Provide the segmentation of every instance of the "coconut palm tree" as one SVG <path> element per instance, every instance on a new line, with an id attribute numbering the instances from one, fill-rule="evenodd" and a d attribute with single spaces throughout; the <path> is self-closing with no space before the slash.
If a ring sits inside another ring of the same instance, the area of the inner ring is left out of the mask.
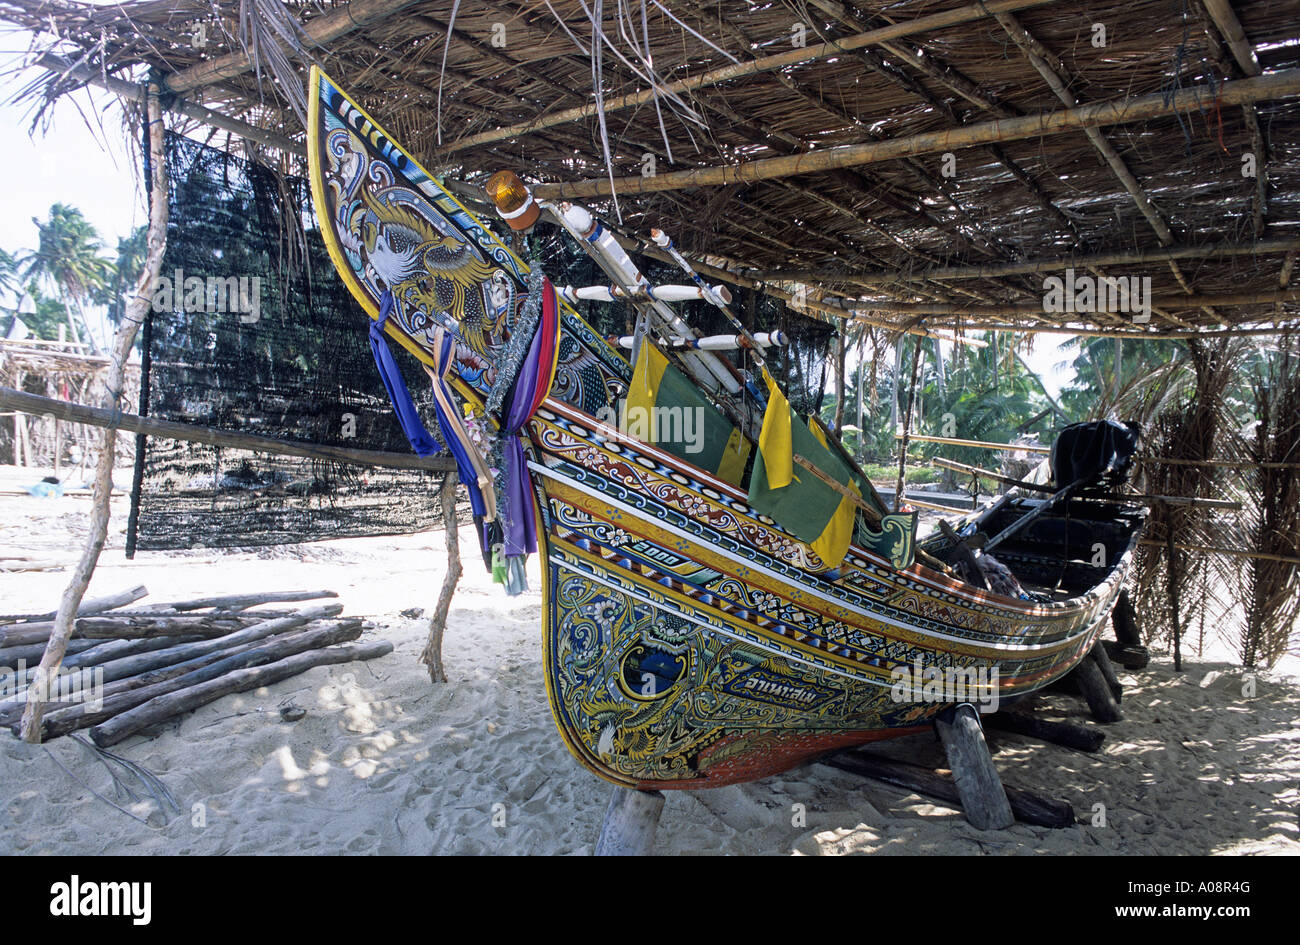
<path id="1" fill-rule="evenodd" d="M 46 222 L 33 218 L 39 234 L 38 248 L 24 257 L 21 262 L 23 278 L 33 277 L 55 288 L 68 307 L 68 321 L 74 341 L 80 342 L 83 333 L 97 354 L 99 349 L 85 317 L 84 305 L 94 292 L 103 288 L 111 279 L 113 263 L 99 254 L 104 248 L 100 236 L 78 208 L 59 203 L 52 205 Z"/>

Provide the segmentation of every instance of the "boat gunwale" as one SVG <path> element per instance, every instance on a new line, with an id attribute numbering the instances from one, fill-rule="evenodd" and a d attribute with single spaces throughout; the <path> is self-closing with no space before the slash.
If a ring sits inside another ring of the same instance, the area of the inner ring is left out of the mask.
<path id="1" fill-rule="evenodd" d="M 1030 602 L 978 588 L 928 567 L 918 560 L 906 569 L 896 569 L 888 559 L 856 544 L 850 544 L 850 553 L 897 574 L 906 575 L 937 590 L 965 598 L 968 602 L 995 607 L 1010 613 L 1032 618 L 1055 617 L 1087 609 L 1110 595 L 1109 584 L 1125 581 L 1143 530 L 1139 525 L 1130 532 L 1128 543 L 1106 578 L 1080 595 L 1061 601 Z M 591 433 L 600 433 L 605 439 L 632 447 L 634 452 L 641 452 L 682 473 L 688 473 L 719 493 L 745 505 L 749 517 L 797 541 L 796 537 L 769 517 L 770 527 L 748 503 L 747 494 L 709 472 L 657 447 L 627 435 L 578 407 L 547 395 L 541 406 L 591 428 Z M 820 573 L 797 568 L 813 578 L 821 577 Z M 541 444 L 535 444 L 540 452 L 550 454 Z"/>

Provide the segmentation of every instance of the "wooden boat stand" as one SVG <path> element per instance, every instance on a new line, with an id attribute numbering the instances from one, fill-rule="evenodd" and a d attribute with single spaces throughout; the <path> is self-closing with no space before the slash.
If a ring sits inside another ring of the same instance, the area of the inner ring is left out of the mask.
<path id="1" fill-rule="evenodd" d="M 664 805 L 664 795 L 658 791 L 641 791 L 621 786 L 614 786 L 594 852 L 594 856 L 643 856 L 652 854 L 655 830 Z"/>

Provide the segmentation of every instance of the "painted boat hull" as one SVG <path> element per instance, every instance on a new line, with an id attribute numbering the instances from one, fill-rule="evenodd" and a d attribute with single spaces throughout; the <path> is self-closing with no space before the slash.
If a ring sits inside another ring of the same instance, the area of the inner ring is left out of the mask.
<path id="1" fill-rule="evenodd" d="M 1005 701 L 1046 685 L 1070 670 L 1091 648 L 1116 599 L 1136 547 L 1137 528 L 1119 545 L 1104 580 L 1069 601 L 1036 604 L 991 594 L 916 564 L 899 571 L 881 553 L 856 546 L 833 573 L 786 531 L 748 506 L 743 492 L 656 448 L 624 437 L 595 418 L 627 386 L 631 366 L 564 303 L 556 383 L 527 428 L 529 465 L 541 535 L 544 671 L 550 707 L 561 736 L 581 765 L 610 782 L 644 788 L 709 788 L 775 774 L 831 750 L 914 731 L 955 701 Z M 418 216 L 421 230 L 454 236 L 479 253 L 480 284 L 443 309 L 427 302 L 455 297 L 450 292 L 409 292 L 384 330 L 419 358 L 427 361 L 428 326 L 473 322 L 484 341 L 457 348 L 457 386 L 468 399 L 482 401 L 523 291 L 528 268 L 321 73 L 313 68 L 309 151 L 318 218 L 335 263 L 362 306 L 374 319 L 383 284 L 364 244 L 396 209 Z"/>

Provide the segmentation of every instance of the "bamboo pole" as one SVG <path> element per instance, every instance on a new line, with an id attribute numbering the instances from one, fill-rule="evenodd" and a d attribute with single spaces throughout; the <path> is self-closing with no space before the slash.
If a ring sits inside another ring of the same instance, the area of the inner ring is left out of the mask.
<path id="1" fill-rule="evenodd" d="M 1226 0 L 1202 0 L 1204 7 L 1219 30 L 1237 62 L 1247 75 L 1261 75 L 1261 66 L 1230 3 Z"/>
<path id="2" fill-rule="evenodd" d="M 143 433 L 150 435 L 236 448 L 378 467 L 443 471 L 454 467 L 454 460 L 449 457 L 422 457 L 412 454 L 365 450 L 287 440 L 223 430 L 102 409 L 29 394 L 9 388 L 0 387 L 0 405 L 31 413 L 51 413 L 74 422 Z"/>
<path id="3" fill-rule="evenodd" d="M 1209 341 L 1217 338 L 1275 336 L 1280 332 L 1300 328 L 1300 323 L 1283 321 L 1267 326 L 1183 330 L 1125 331 L 1095 327 L 1088 324 L 1081 324 L 1054 326 L 1038 324 L 1016 324 L 972 321 L 932 324 L 936 328 L 1019 332 L 1027 334 L 1064 334 L 1073 336 L 1145 340 L 1168 339 L 1195 339 Z"/>
<path id="4" fill-rule="evenodd" d="M 81 603 L 107 537 L 115 455 L 116 424 L 108 423 L 103 435 L 97 464 L 90 524 L 82 555 L 60 602 L 54 630 L 38 668 L 34 685 L 29 687 L 27 704 L 21 722 L 20 735 L 26 741 L 39 743 L 44 697 L 48 695 L 48 683 L 60 668 L 73 627 L 74 617 Z M 162 114 L 156 86 L 151 86 L 145 99 L 152 177 L 146 258 L 134 296 L 129 300 L 115 339 L 105 382 L 109 401 L 115 412 L 120 409 L 127 361 L 139 328 L 152 301 L 150 288 L 157 279 L 164 253 L 169 212 L 168 176 Z"/>
<path id="5" fill-rule="evenodd" d="M 1211 101 L 1228 106 L 1300 96 L 1300 69 L 1289 69 L 1258 77 L 1223 83 L 1214 95 L 1207 86 L 1187 87 L 1167 97 L 1160 93 L 916 134 L 890 140 L 816 150 L 800 154 L 763 159 L 732 165 L 706 167 L 645 177 L 601 178 L 535 186 L 534 195 L 542 199 L 563 199 L 665 191 L 776 179 L 889 161 L 920 154 L 940 153 L 983 144 L 1030 139 L 1100 126 L 1128 124 L 1200 109 Z"/>
<path id="6" fill-rule="evenodd" d="M 925 435 L 912 433 L 909 438 L 915 441 L 935 443 L 949 445 L 1019 452 L 1028 452 L 1044 454 L 1050 454 L 1050 448 L 1038 446 L 991 442 Z M 897 433 L 895 439 L 902 438 Z"/>
<path id="7" fill-rule="evenodd" d="M 906 410 L 903 419 L 897 481 L 895 493 L 895 512 L 902 512 L 905 493 L 905 479 L 906 457 L 910 436 L 921 349 L 920 340 L 914 341 L 914 349 L 911 368 Z"/>

